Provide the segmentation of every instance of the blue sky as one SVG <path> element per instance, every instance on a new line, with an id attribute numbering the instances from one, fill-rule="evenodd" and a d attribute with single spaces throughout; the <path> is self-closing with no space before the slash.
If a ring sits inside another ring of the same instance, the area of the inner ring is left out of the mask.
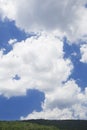
<path id="1" fill-rule="evenodd" d="M 34 110 L 40 111 L 42 110 L 41 105 L 41 103 L 44 99 L 44 94 L 36 90 L 31 90 L 27 91 L 27 92 L 26 96 L 13 97 L 9 99 L 7 99 L 1 96 L 0 99 L 0 120 L 18 120 L 22 114 L 23 117 L 24 116 L 25 116 L 29 113 L 30 113 Z M 33 99 L 37 99 L 36 101 Z"/>
<path id="2" fill-rule="evenodd" d="M 75 1 L 63 0 L 65 1 L 58 0 L 44 1 L 36 0 L 29 1 L 31 0 L 21 1 L 21 0 L 13 2 L 12 0 L 4 1 L 0 1 L 0 120 L 38 119 L 42 118 L 47 119 L 87 119 L 87 24 L 86 26 L 87 20 L 87 1 Z"/>
<path id="3" fill-rule="evenodd" d="M 81 62 L 80 61 L 81 55 L 80 51 L 80 47 L 79 46 L 81 45 L 77 45 L 75 44 L 69 45 L 67 42 L 67 40 L 64 40 L 64 44 L 65 42 L 64 47 L 65 55 L 64 56 L 65 58 L 70 57 L 70 60 L 71 58 L 73 65 L 74 63 L 74 69 L 72 73 L 69 78 L 71 78 L 75 79 L 77 83 L 82 89 L 82 90 L 86 87 L 87 83 L 87 66 L 86 62 L 85 64 Z M 72 54 L 76 53 L 76 56 Z M 80 43 L 82 44 L 85 42 Z"/>

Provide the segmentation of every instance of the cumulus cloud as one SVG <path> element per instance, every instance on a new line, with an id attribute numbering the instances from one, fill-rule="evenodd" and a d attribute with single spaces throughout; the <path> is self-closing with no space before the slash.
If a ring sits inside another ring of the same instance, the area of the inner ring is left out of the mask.
<path id="1" fill-rule="evenodd" d="M 44 119 L 42 118 L 47 119 L 53 119 L 51 120 L 55 119 L 53 120 L 60 119 L 72 119 L 72 112 L 67 109 L 61 110 L 57 108 L 55 108 L 52 110 L 50 109 L 39 112 L 39 113 L 35 111 L 31 114 L 29 114 L 26 118 L 22 117 L 21 116 L 21 120 L 32 119 Z"/>
<path id="2" fill-rule="evenodd" d="M 63 47 L 64 43 L 52 33 L 47 33 L 43 32 L 40 36 L 34 36 L 30 38 L 28 38 L 24 41 L 18 42 L 16 44 L 12 44 L 13 46 L 13 50 L 11 50 L 8 54 L 4 55 L 3 54 L 3 50 L 0 51 L 0 95 L 2 95 L 8 98 L 15 96 L 26 95 L 27 90 L 30 89 L 37 89 L 45 94 L 45 99 L 43 103 L 42 104 L 42 111 L 40 112 L 36 112 L 36 111 L 26 116 L 28 117 L 19 117 L 22 119 L 40 118 L 51 119 L 78 119 L 76 118 L 86 119 L 87 117 L 87 109 L 86 111 L 87 105 L 87 101 L 86 103 L 87 97 L 87 88 L 82 92 L 81 93 L 81 88 L 77 85 L 73 79 L 72 80 L 68 80 L 69 77 L 72 72 L 73 68 L 73 65 L 70 59 L 64 59 L 64 54 Z M 13 79 L 17 74 L 20 78 L 19 80 Z M 76 108 L 76 107 L 78 108 L 78 113 Z"/>
<path id="3" fill-rule="evenodd" d="M 81 44 L 80 50 L 81 54 L 81 58 L 80 61 L 84 63 L 87 63 L 87 44 L 83 44 L 82 46 Z"/>
<path id="4" fill-rule="evenodd" d="M 65 107 L 68 107 L 78 102 L 79 101 L 78 96 L 78 95 L 80 92 L 81 91 L 77 84 L 76 85 L 75 81 L 71 81 L 73 80 L 66 82 L 68 83 L 63 84 L 57 88 L 56 89 L 55 91 L 54 89 L 54 93 L 50 93 L 46 95 L 46 100 L 45 98 L 44 106 L 42 107 L 47 108 L 51 108 L 52 109 L 58 107 L 61 109 Z"/>
<path id="5" fill-rule="evenodd" d="M 58 0 L 43 0 L 45 1 L 39 0 L 14 0 L 16 1 L 8 0 L 9 1 L 3 0 L 5 1 L 0 0 L 1 10 L 3 18 L 6 17 L 7 17 L 10 19 L 15 20 L 17 26 L 29 32 L 30 31 L 34 31 L 47 30 L 51 31 L 56 30 L 58 30 L 68 37 L 69 40 L 74 41 L 74 40 L 82 38 L 86 33 L 87 35 L 86 29 L 87 31 L 87 23 L 86 25 L 87 19 L 87 9 L 85 8 L 85 4 L 87 1 L 87 0 L 76 0 L 78 1 L 72 0 L 62 0 L 64 1 Z"/>
<path id="6" fill-rule="evenodd" d="M 40 112 L 33 111 L 33 112 L 25 117 L 21 116 L 20 118 L 21 120 L 34 119 L 52 119 L 50 120 L 55 119 L 87 119 L 87 101 L 86 103 L 87 95 L 87 87 L 84 92 L 81 92 L 81 88 L 79 88 L 79 86 L 75 83 L 76 82 L 72 80 L 70 81 L 69 81 L 65 84 L 64 84 L 55 91 L 49 93 L 45 93 L 46 97 L 45 95 L 45 100 L 43 104 L 42 105 L 43 110 Z"/>
<path id="7" fill-rule="evenodd" d="M 11 0 L 8 0 L 8 2 L 5 0 L 0 0 L 0 16 L 2 19 L 3 21 L 5 17 L 7 17 L 13 19 L 14 19 L 14 18 L 16 14 L 14 13 L 16 13 L 15 10 L 16 12 L 14 4 L 13 5 Z"/>
<path id="8" fill-rule="evenodd" d="M 13 49 L 7 54 L 3 56 L 3 50 L 0 50 L 0 95 L 2 95 L 9 98 L 15 96 L 26 95 L 27 89 L 37 89 L 40 91 L 44 92 L 45 96 L 45 100 L 42 104 L 42 112 L 37 112 L 35 111 L 25 117 L 21 117 L 21 119 L 41 118 L 50 119 L 87 119 L 87 109 L 86 111 L 87 105 L 87 89 L 86 87 L 83 93 L 80 88 L 73 79 L 68 79 L 71 74 L 73 70 L 73 65 L 70 59 L 64 59 L 64 55 L 63 46 L 64 44 L 60 37 L 67 36 L 69 40 L 73 41 L 77 39 L 82 39 L 85 34 L 86 36 L 87 24 L 86 26 L 87 16 L 87 10 L 84 6 L 87 0 L 76 0 L 78 1 L 72 0 L 62 0 L 64 1 L 58 0 L 43 0 L 45 1 L 37 0 L 13 0 L 15 1 L 9 0 L 0 0 L 0 15 L 4 21 L 5 16 L 11 20 L 15 20 L 16 25 L 27 32 L 34 31 L 39 32 L 43 32 L 38 36 L 33 36 L 28 38 L 24 41 L 18 42 L 14 39 L 9 40 L 9 44 L 13 45 Z M 81 61 L 83 62 L 87 62 L 86 55 L 86 49 L 87 49 L 86 45 L 82 45 L 80 49 L 82 54 Z M 17 75 L 20 77 L 19 80 L 12 79 Z M 43 31 L 41 30 L 45 30 L 48 32 Z M 12 43 L 16 42 L 16 44 Z"/>
<path id="9" fill-rule="evenodd" d="M 48 91 L 52 91 L 55 87 L 56 90 L 56 87 L 60 86 L 61 82 L 66 81 L 68 77 L 71 73 L 73 66 L 70 60 L 68 58 L 67 60 L 63 59 L 64 54 L 63 49 L 63 42 L 58 39 L 58 38 L 54 36 L 56 35 L 43 33 L 41 36 L 37 37 L 37 36 L 29 38 L 24 41 L 14 44 L 13 45 L 13 50 L 8 53 L 7 55 L 3 55 L 3 51 L 0 51 L 0 78 L 0 91 L 2 95 L 9 97 L 19 95 L 26 94 L 27 89 L 32 88 L 39 89 L 39 90 L 44 92 Z M 14 75 L 18 75 L 22 78 L 19 80 L 13 80 Z"/>
<path id="10" fill-rule="evenodd" d="M 8 42 L 10 45 L 15 44 L 17 41 L 17 39 L 10 39 Z"/>
<path id="11" fill-rule="evenodd" d="M 75 105 L 74 105 L 70 108 L 58 109 L 60 108 L 54 108 L 53 110 L 49 109 L 41 111 L 42 112 L 37 112 L 35 111 L 27 116 L 28 117 L 22 117 L 22 115 L 20 119 L 22 120 L 33 119 L 47 119 L 54 120 L 58 119 L 62 120 L 71 119 L 87 119 L 87 107 L 86 106 L 82 106 L 82 105 L 77 104 Z"/>

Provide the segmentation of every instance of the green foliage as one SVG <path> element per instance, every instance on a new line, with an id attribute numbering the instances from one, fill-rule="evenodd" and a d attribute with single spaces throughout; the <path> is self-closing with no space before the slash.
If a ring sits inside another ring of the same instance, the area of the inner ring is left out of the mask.
<path id="1" fill-rule="evenodd" d="M 25 121 L 1 121 L 0 124 L 0 130 L 87 130 L 87 122 L 86 120 L 80 121 L 82 120 L 58 120 L 60 121 L 56 120 L 29 120 Z"/>
<path id="2" fill-rule="evenodd" d="M 7 122 L 2 121 L 1 123 L 0 121 L 0 130 L 59 130 L 57 128 L 53 126 L 49 126 L 41 125 L 33 123 L 25 122 L 15 121 L 9 122 L 11 121 Z"/>

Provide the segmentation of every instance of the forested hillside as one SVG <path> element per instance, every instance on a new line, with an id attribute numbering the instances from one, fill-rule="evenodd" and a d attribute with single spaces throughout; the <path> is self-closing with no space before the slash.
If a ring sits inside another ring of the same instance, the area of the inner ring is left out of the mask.
<path id="1" fill-rule="evenodd" d="M 25 121 L 0 121 L 0 130 L 87 130 L 87 121 L 77 120 L 29 120 Z"/>

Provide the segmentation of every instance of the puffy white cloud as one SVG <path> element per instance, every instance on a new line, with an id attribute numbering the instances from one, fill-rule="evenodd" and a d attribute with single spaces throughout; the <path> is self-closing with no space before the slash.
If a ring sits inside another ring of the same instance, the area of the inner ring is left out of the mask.
<path id="1" fill-rule="evenodd" d="M 87 98 L 87 88 L 83 91 L 85 92 L 81 92 L 81 88 L 79 88 L 79 86 L 74 82 L 76 81 L 71 80 L 64 84 L 55 91 L 49 93 L 45 93 L 46 97 L 45 95 L 45 100 L 43 104 L 42 105 L 43 110 L 40 112 L 33 111 L 33 112 L 25 117 L 21 116 L 20 118 L 21 120 L 34 119 L 87 119 L 87 100 L 86 102 Z"/>
<path id="2" fill-rule="evenodd" d="M 40 35 L 42 36 L 36 37 L 38 36 L 29 38 L 24 41 L 17 43 L 13 45 L 13 50 L 8 53 L 7 55 L 3 55 L 3 53 L 4 52 L 0 51 L 0 90 L 1 94 L 8 97 L 13 96 L 26 94 L 27 89 L 31 88 L 32 89 L 34 88 L 44 92 L 49 92 L 55 89 L 59 86 L 60 86 L 61 82 L 66 81 L 68 77 L 71 73 L 71 71 L 73 67 L 71 62 L 68 58 L 67 60 L 63 59 L 64 54 L 63 49 L 63 42 L 58 39 L 54 34 L 48 34 L 44 33 Z M 13 78 L 17 73 L 20 77 L 20 80 L 13 80 Z"/>
<path id="3" fill-rule="evenodd" d="M 46 93 L 46 97 L 43 107 L 45 109 L 52 108 L 50 109 L 56 108 L 56 107 L 61 109 L 65 107 L 70 107 L 74 104 L 78 102 L 79 102 L 79 100 L 78 95 L 79 95 L 81 90 L 80 89 L 76 83 L 74 83 L 76 82 L 72 80 L 65 83 L 66 84 L 61 84 L 61 86 L 57 87 L 55 91 L 54 89 L 54 92 L 48 93 Z"/>
<path id="4" fill-rule="evenodd" d="M 7 42 L 11 45 L 17 42 L 17 39 L 11 39 Z"/>
<path id="5" fill-rule="evenodd" d="M 43 32 L 40 36 L 34 36 L 30 38 L 28 38 L 24 41 L 13 44 L 13 50 L 8 53 L 9 54 L 3 55 L 3 50 L 0 51 L 0 95 L 2 95 L 9 98 L 13 96 L 27 95 L 26 94 L 26 93 L 28 89 L 37 89 L 40 91 L 44 92 L 45 96 L 45 100 L 42 104 L 42 111 L 40 112 L 34 112 L 30 114 L 26 117 L 21 117 L 21 119 L 41 118 L 50 119 L 78 119 L 76 118 L 86 119 L 87 117 L 87 109 L 86 111 L 87 105 L 87 88 L 82 92 L 81 93 L 81 88 L 77 85 L 73 79 L 68 81 L 67 80 L 71 73 L 72 73 L 73 67 L 72 62 L 68 59 L 64 59 L 64 55 L 63 48 L 64 43 L 58 38 L 57 38 L 55 34 L 51 33 L 47 33 Z M 17 75 L 21 78 L 18 80 L 14 79 L 15 75 Z M 78 106 L 78 113 L 76 107 L 76 106 Z"/>
<path id="6" fill-rule="evenodd" d="M 87 44 L 82 44 L 84 45 L 81 45 L 80 49 L 81 53 L 81 57 L 80 61 L 84 63 L 87 63 Z"/>
<path id="7" fill-rule="evenodd" d="M 16 25 L 21 28 L 24 29 L 29 32 L 30 31 L 34 31 L 47 30 L 51 31 L 55 30 L 59 30 L 64 33 L 63 34 L 63 35 L 67 35 L 70 40 L 72 41 L 82 38 L 83 35 L 87 34 L 87 23 L 86 25 L 87 19 L 87 10 L 84 5 L 87 1 L 87 0 L 76 0 L 78 1 L 72 0 L 62 0 L 64 1 L 58 0 L 43 0 L 45 1 L 39 0 L 7 0 L 9 1 L 4 0 L 0 0 L 0 9 L 2 13 L 3 18 L 7 16 L 8 18 L 16 21 Z"/>
<path id="8" fill-rule="evenodd" d="M 12 0 L 7 0 L 9 1 L 5 0 L 0 0 L 0 16 L 2 19 L 3 21 L 5 17 L 12 18 L 10 19 L 14 19 L 14 18 L 16 15 L 16 10 L 14 9 L 16 9 L 14 5 L 13 3 L 12 5 Z"/>
<path id="9" fill-rule="evenodd" d="M 35 111 L 26 117 L 21 117 L 21 119 L 41 118 L 58 119 L 76 119 L 78 118 L 83 119 L 87 119 L 87 109 L 86 111 L 87 105 L 87 88 L 82 92 L 78 85 L 77 85 L 73 79 L 68 81 L 67 81 L 73 69 L 73 66 L 70 59 L 64 59 L 63 44 L 64 44 L 60 38 L 66 35 L 69 40 L 73 41 L 77 39 L 83 38 L 86 33 L 87 27 L 86 23 L 87 19 L 87 11 L 84 6 L 84 5 L 87 0 L 76 0 L 78 1 L 72 0 L 62 0 L 64 1 L 58 0 L 28 0 L 0 0 L 0 14 L 3 20 L 7 17 L 11 20 L 15 20 L 17 26 L 24 30 L 29 32 L 34 31 L 38 32 L 44 30 L 48 30 L 48 33 L 41 33 L 40 36 L 36 36 L 28 38 L 24 41 L 14 44 L 14 40 L 10 40 L 9 43 L 13 45 L 13 49 L 7 55 L 3 55 L 3 50 L 0 51 L 0 95 L 10 98 L 10 97 L 15 96 L 26 95 L 26 91 L 29 89 L 37 89 L 45 93 L 45 99 L 43 104 L 42 102 L 42 112 L 37 112 Z M 86 45 L 82 45 L 80 49 L 82 55 L 81 62 L 87 62 L 86 55 Z M 13 79 L 17 74 L 20 78 L 20 80 Z"/>
<path id="10" fill-rule="evenodd" d="M 21 117 L 21 120 L 34 119 L 48 119 L 52 120 L 61 119 L 72 119 L 72 112 L 70 111 L 66 108 L 63 110 L 56 108 L 55 108 L 52 110 L 50 109 L 39 112 L 34 111 L 33 113 L 28 115 L 28 116 L 24 118 L 25 117 Z"/>

